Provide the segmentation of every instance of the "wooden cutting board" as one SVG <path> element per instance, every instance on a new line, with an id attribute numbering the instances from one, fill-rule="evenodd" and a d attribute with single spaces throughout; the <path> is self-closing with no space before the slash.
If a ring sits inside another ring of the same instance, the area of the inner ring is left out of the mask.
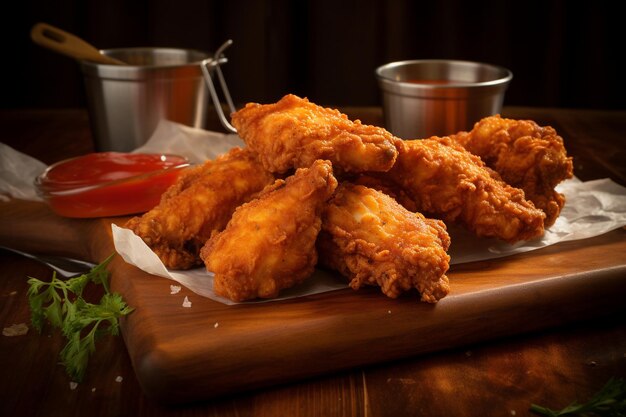
<path id="1" fill-rule="evenodd" d="M 625 310 L 626 285 L 626 230 L 620 229 L 596 238 L 559 244 L 532 252 L 500 259 L 453 266 L 450 271 L 451 293 L 436 305 L 419 303 L 417 293 L 391 301 L 374 288 L 356 291 L 348 289 L 285 301 L 227 306 L 199 296 L 185 289 L 175 295 L 170 294 L 170 280 L 153 276 L 127 264 L 118 256 L 110 266 L 113 290 L 121 293 L 135 311 L 122 322 L 122 333 L 139 380 L 146 394 L 162 402 L 183 402 L 203 399 L 337 371 L 343 369 L 383 362 L 593 318 Z M 42 203 L 12 201 L 0 204 L 0 244 L 22 250 L 69 255 L 98 263 L 114 251 L 109 227 L 112 222 L 122 225 L 126 219 L 73 220 L 57 217 Z M 192 301 L 192 308 L 181 307 L 185 295 Z"/>

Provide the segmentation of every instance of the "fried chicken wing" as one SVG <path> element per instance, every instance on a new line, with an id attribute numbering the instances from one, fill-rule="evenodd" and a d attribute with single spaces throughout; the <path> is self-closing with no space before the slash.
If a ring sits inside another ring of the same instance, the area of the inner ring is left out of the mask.
<path id="1" fill-rule="evenodd" d="M 221 230 L 225 227 L 236 207 L 249 200 L 255 194 L 274 181 L 273 175 L 267 172 L 256 158 L 254 153 L 246 149 L 236 148 L 217 159 L 189 169 L 163 195 L 159 204 L 144 215 L 130 219 L 125 226 L 141 238 L 159 257 L 166 267 L 174 269 L 186 269 L 202 264 L 199 254 L 201 248 L 213 232 Z"/>
<path id="2" fill-rule="evenodd" d="M 427 219 L 422 214 L 410 212 L 385 193 L 368 187 L 344 182 L 339 186 L 335 195 L 324 211 L 322 230 L 317 243 L 321 263 L 339 272 L 350 279 L 350 286 L 355 289 L 368 285 L 379 285 L 383 293 L 392 298 L 398 297 L 401 293 L 415 288 L 420 292 L 422 301 L 434 303 L 449 293 L 449 283 L 446 274 L 450 258 L 446 252 L 451 242 L 443 221 Z"/>
<path id="3" fill-rule="evenodd" d="M 455 140 L 473 154 L 478 156 L 491 168 L 498 172 L 503 180 L 514 187 L 522 189 L 535 206 L 546 213 L 545 227 L 553 225 L 565 202 L 564 196 L 554 190 L 557 184 L 573 175 L 572 157 L 568 157 L 562 139 L 551 126 L 541 127 L 533 121 L 507 119 L 496 115 L 479 120 L 470 132 L 461 132 L 454 136 Z"/>
<path id="4" fill-rule="evenodd" d="M 264 190 L 259 198 L 241 206 L 236 210 L 224 231 L 213 236 L 201 250 L 201 255 L 208 270 L 214 273 L 214 292 L 235 301 L 242 301 L 257 298 L 268 298 L 277 296 L 280 290 L 298 284 L 311 275 L 317 262 L 315 243 L 321 226 L 321 210 L 336 188 L 337 182 L 333 175 L 331 162 L 318 160 L 309 168 L 301 168 L 285 180 L 277 180 L 275 184 Z"/>
<path id="5" fill-rule="evenodd" d="M 524 198 L 524 192 L 505 183 L 496 172 L 486 167 L 480 158 L 470 153 L 451 139 L 434 137 L 429 139 L 404 141 L 399 148 L 398 160 L 392 170 L 386 175 L 404 189 L 415 202 L 419 211 L 445 221 L 461 223 L 480 237 L 495 237 L 511 243 L 535 238 L 543 235 L 545 214 Z"/>
<path id="6" fill-rule="evenodd" d="M 400 187 L 392 181 L 386 178 L 375 177 L 370 175 L 365 174 L 349 179 L 350 182 L 357 185 L 362 185 L 384 193 L 391 197 L 408 210 L 412 212 L 418 212 L 418 208 L 415 202 L 404 189 Z"/>
<path id="7" fill-rule="evenodd" d="M 332 161 L 334 170 L 347 172 L 376 171 L 388 171 L 394 163 L 397 155 L 395 143 L 399 140 L 384 129 L 379 127 L 361 124 L 360 120 L 352 121 L 337 110 L 321 107 L 294 95 L 287 95 L 276 103 L 265 105 L 250 103 L 232 115 L 232 122 L 240 136 L 248 146 L 257 152 L 261 161 L 270 172 L 284 173 L 291 169 L 310 166 L 316 159 L 326 159 Z"/>

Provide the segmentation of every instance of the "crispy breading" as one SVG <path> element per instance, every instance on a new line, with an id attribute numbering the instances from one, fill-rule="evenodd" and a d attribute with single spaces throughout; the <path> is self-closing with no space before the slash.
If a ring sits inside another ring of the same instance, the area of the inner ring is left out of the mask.
<path id="1" fill-rule="evenodd" d="M 316 159 L 326 159 L 331 161 L 336 172 L 388 171 L 394 163 L 397 155 L 395 143 L 399 140 L 383 128 L 363 124 L 358 120 L 352 121 L 337 110 L 322 107 L 294 95 L 287 95 L 277 102 L 265 105 L 250 103 L 232 115 L 232 122 L 240 136 L 248 146 L 257 152 L 266 169 L 276 173 L 284 173 L 295 168 L 310 166 Z"/>
<path id="2" fill-rule="evenodd" d="M 200 249 L 214 232 L 222 230 L 226 225 L 235 209 L 249 200 L 266 186 L 274 181 L 274 176 L 265 170 L 252 152 L 246 149 L 236 148 L 215 160 L 188 169 L 163 195 L 159 204 L 153 209 L 139 217 L 134 217 L 127 222 L 126 226 L 141 238 L 159 257 L 166 267 L 173 269 L 186 269 L 202 264 L 199 254 Z"/>
<path id="3" fill-rule="evenodd" d="M 349 179 L 348 181 L 358 185 L 362 185 L 382 192 L 391 197 L 408 210 L 412 212 L 417 212 L 418 210 L 417 206 L 414 200 L 407 194 L 405 190 L 389 179 L 382 178 L 364 174 Z"/>
<path id="4" fill-rule="evenodd" d="M 478 156 L 491 168 L 498 172 L 505 182 L 524 191 L 527 199 L 531 200 L 535 206 L 546 213 L 545 227 L 553 225 L 565 202 L 565 197 L 554 189 L 562 180 L 573 177 L 573 165 L 572 158 L 568 156 L 562 139 L 551 126 L 542 127 L 532 120 L 516 120 L 504 118 L 497 115 L 481 119 L 470 132 L 460 132 L 452 137 L 474 155 Z"/>
<path id="5" fill-rule="evenodd" d="M 415 288 L 420 292 L 422 301 L 434 303 L 449 293 L 447 273 L 450 257 L 446 252 L 451 242 L 443 221 L 427 219 L 422 214 L 410 212 L 385 193 L 365 186 L 344 182 L 339 186 L 335 195 L 324 211 L 322 230 L 318 239 L 318 247 L 321 263 L 338 271 L 349 279 L 351 288 L 357 289 L 365 285 L 377 285 L 388 297 L 395 298 L 402 293 Z"/>
<path id="6" fill-rule="evenodd" d="M 396 165 L 386 176 L 400 185 L 415 202 L 419 211 L 448 222 L 459 222 L 480 237 L 495 237 L 511 243 L 523 240 L 529 240 L 543 235 L 545 214 L 524 197 L 524 192 L 505 183 L 496 172 L 486 167 L 480 158 L 472 154 L 448 137 L 433 137 L 428 139 L 403 141 Z"/>
<path id="7" fill-rule="evenodd" d="M 321 211 L 337 186 L 330 162 L 318 160 L 309 168 L 298 169 L 295 174 L 268 187 L 259 198 L 241 206 L 236 210 L 224 231 L 213 236 L 201 250 L 201 255 L 208 270 L 214 273 L 214 292 L 235 301 L 276 297 L 280 290 L 300 283 L 311 275 L 317 262 L 315 242 L 321 226 Z"/>

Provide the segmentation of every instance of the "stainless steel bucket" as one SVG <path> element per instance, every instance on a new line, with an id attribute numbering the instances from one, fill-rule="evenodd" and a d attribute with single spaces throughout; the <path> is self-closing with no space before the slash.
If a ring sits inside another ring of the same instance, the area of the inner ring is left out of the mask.
<path id="1" fill-rule="evenodd" d="M 404 139 L 426 138 L 435 135 L 441 136 L 471 129 L 474 123 L 484 117 L 499 113 L 502 107 L 505 92 L 512 78 L 512 73 L 506 68 L 476 62 L 445 60 L 413 60 L 389 63 L 376 69 L 376 74 L 383 97 L 383 105 L 386 128 L 395 135 Z"/>
<path id="2" fill-rule="evenodd" d="M 147 141 L 162 118 L 194 127 L 205 128 L 208 94 L 200 65 L 201 61 L 209 57 L 207 53 L 194 50 L 163 48 L 125 48 L 102 50 L 104 54 L 118 59 L 129 64 L 124 66 L 118 65 L 106 65 L 83 61 L 80 64 L 84 79 L 91 126 L 97 151 L 114 151 L 127 152 L 139 147 Z"/>

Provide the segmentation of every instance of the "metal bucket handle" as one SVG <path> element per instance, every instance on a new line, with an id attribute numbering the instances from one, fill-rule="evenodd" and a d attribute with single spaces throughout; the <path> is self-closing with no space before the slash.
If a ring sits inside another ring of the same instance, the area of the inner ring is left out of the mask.
<path id="1" fill-rule="evenodd" d="M 233 133 L 237 133 L 237 131 L 230 123 L 226 117 L 222 108 L 221 103 L 214 85 L 211 75 L 211 69 L 216 72 L 220 82 L 221 87 L 225 97 L 231 113 L 234 113 L 236 110 L 231 97 L 222 72 L 220 68 L 220 65 L 227 62 L 227 59 L 223 55 L 223 51 L 231 45 L 232 45 L 233 41 L 229 39 L 219 47 L 213 57 L 201 61 L 201 68 L 217 113 L 220 120 L 225 129 Z"/>

